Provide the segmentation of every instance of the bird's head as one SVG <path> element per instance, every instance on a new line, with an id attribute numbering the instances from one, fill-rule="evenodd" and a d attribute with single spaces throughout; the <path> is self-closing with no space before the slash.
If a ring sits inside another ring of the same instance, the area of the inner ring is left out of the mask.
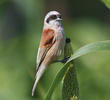
<path id="1" fill-rule="evenodd" d="M 47 13 L 46 17 L 45 15 L 44 24 L 45 24 L 49 26 L 57 26 L 61 25 L 61 19 L 62 21 L 61 14 L 59 12 L 55 11 L 49 11 L 51 12 Z"/>

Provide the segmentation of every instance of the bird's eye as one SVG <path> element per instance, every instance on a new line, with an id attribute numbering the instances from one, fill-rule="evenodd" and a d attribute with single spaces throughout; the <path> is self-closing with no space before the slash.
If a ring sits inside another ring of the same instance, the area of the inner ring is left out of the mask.
<path id="1" fill-rule="evenodd" d="M 51 18 L 52 19 L 56 19 L 58 17 L 56 15 L 52 15 Z"/>
<path id="2" fill-rule="evenodd" d="M 49 22 L 49 21 L 57 19 L 57 16 L 55 15 L 51 15 L 46 21 L 48 24 Z"/>
<path id="3" fill-rule="evenodd" d="M 60 20 L 61 19 L 61 15 L 59 15 Z"/>
<path id="4" fill-rule="evenodd" d="M 61 19 L 61 15 L 59 15 L 61 14 L 57 15 L 57 17 Z"/>

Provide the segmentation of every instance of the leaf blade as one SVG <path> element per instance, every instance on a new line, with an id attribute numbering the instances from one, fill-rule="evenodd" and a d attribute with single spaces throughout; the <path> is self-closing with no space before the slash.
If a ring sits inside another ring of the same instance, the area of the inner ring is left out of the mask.
<path id="1" fill-rule="evenodd" d="M 110 10 L 110 0 L 102 0 L 102 1 Z"/>
<path id="2" fill-rule="evenodd" d="M 67 62 L 68 63 L 64 64 L 64 66 L 57 74 L 48 92 L 46 96 L 45 100 L 50 100 L 52 94 L 54 90 L 57 85 L 62 79 L 68 67 L 69 63 L 75 59 L 80 57 L 84 55 L 92 52 L 106 50 L 110 50 L 110 40 L 106 40 L 108 41 L 101 41 L 89 44 L 81 48 L 75 52 Z"/>
<path id="3" fill-rule="evenodd" d="M 100 41 L 86 45 L 87 46 L 82 47 L 74 53 L 71 57 L 68 62 L 77 58 L 86 54 L 97 51 L 106 50 L 110 50 L 110 40 L 106 40 L 108 41 Z"/>

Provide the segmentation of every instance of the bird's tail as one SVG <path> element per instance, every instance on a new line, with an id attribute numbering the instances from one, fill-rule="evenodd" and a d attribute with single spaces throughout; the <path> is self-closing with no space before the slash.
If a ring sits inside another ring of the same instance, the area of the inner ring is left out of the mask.
<path id="1" fill-rule="evenodd" d="M 47 67 L 43 64 L 41 64 L 41 67 L 40 65 L 38 72 L 37 70 L 35 82 L 32 90 L 32 96 L 34 96 L 35 90 L 38 82 L 44 72 L 46 68 Z"/>

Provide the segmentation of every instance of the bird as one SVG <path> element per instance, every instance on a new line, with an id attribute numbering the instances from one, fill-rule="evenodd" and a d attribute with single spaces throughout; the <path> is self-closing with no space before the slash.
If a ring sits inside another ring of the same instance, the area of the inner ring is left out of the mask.
<path id="1" fill-rule="evenodd" d="M 51 11 L 47 13 L 44 19 L 44 24 L 41 38 L 40 43 L 38 50 L 36 64 L 37 62 L 36 67 L 36 71 L 35 82 L 33 86 L 32 92 L 32 96 L 34 96 L 34 93 L 37 85 L 41 77 L 48 66 L 58 60 L 64 50 L 66 37 L 64 31 L 64 29 L 62 25 L 62 21 L 61 23 L 62 19 L 61 14 L 57 11 Z"/>

